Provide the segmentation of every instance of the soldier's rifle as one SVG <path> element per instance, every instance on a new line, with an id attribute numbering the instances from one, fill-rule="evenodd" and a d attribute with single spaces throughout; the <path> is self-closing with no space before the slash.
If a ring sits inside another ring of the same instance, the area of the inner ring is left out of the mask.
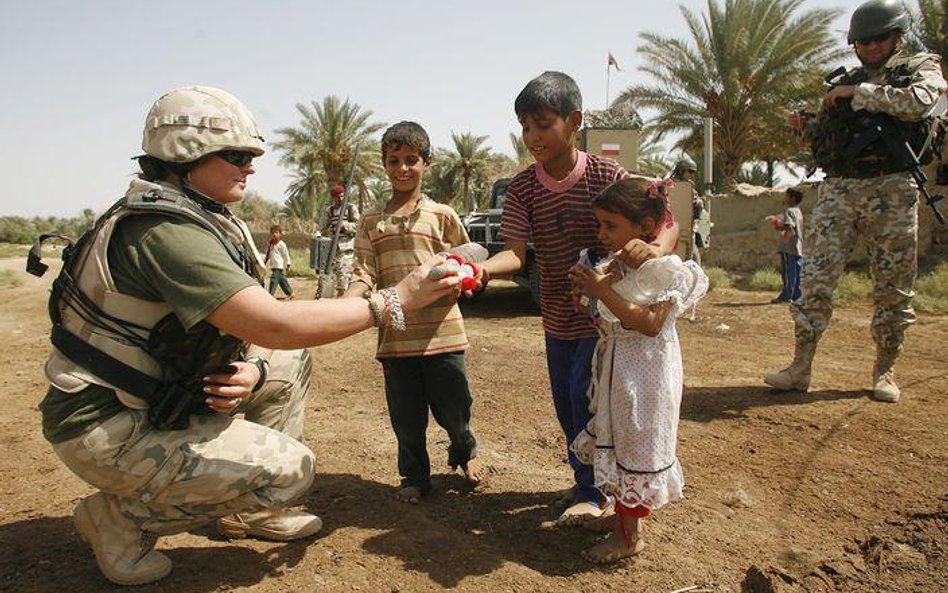
<path id="1" fill-rule="evenodd" d="M 337 222 L 333 231 L 332 238 L 328 249 L 329 255 L 326 259 L 323 270 L 321 270 L 321 274 L 329 274 L 336 254 L 343 220 L 347 212 L 349 196 L 349 191 L 353 180 L 360 148 L 362 142 L 357 142 L 351 154 L 351 162 L 347 178 L 344 187 L 344 191 Z"/>
<path id="2" fill-rule="evenodd" d="M 887 114 L 877 113 L 870 116 L 872 123 L 869 128 L 855 137 L 853 141 L 843 152 L 844 158 L 848 161 L 852 160 L 867 146 L 880 139 L 884 142 L 888 150 L 908 168 L 927 204 L 940 224 L 945 224 L 946 220 L 938 208 L 937 203 L 945 197 L 940 194 L 932 195 L 925 186 L 928 178 L 923 169 L 919 156 L 905 138 L 894 121 L 893 117 Z M 927 144 L 922 148 L 922 152 L 929 149 Z"/>

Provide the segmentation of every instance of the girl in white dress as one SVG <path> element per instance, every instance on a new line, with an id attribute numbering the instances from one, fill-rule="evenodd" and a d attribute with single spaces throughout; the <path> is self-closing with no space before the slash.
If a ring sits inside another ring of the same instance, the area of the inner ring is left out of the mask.
<path id="1" fill-rule="evenodd" d="M 613 562 L 642 551 L 641 520 L 657 508 L 681 498 L 684 479 L 676 454 L 677 432 L 683 383 L 682 361 L 675 319 L 707 292 L 708 279 L 698 265 L 673 255 L 650 260 L 633 270 L 614 260 L 594 267 L 578 264 L 571 271 L 574 301 L 586 305 L 598 324 L 600 337 L 593 363 L 593 382 L 590 389 L 592 419 L 570 446 L 583 462 L 594 465 L 595 484 L 615 499 L 616 514 L 609 518 L 611 534 L 583 553 L 591 562 Z M 669 181 L 628 178 L 613 183 L 591 202 L 599 224 L 599 240 L 613 252 L 635 238 L 650 242 L 664 219 Z"/>

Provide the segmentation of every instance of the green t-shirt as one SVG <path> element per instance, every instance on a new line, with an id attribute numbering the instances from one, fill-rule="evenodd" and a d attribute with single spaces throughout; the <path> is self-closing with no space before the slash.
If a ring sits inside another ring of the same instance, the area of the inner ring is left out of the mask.
<path id="1" fill-rule="evenodd" d="M 167 303 L 185 328 L 189 329 L 204 319 L 225 301 L 241 290 L 258 283 L 236 264 L 216 237 L 198 224 L 174 217 L 156 214 L 131 215 L 120 221 L 111 238 L 108 249 L 109 266 L 118 291 L 144 300 Z M 53 443 L 62 442 L 78 436 L 92 426 L 125 409 L 112 390 L 96 385 L 92 385 L 77 393 L 67 393 L 51 386 L 39 407 L 43 415 L 44 438 Z"/>

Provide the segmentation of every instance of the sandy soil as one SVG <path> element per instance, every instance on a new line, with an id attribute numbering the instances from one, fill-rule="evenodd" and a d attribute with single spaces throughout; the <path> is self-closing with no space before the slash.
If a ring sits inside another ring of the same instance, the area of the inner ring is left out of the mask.
<path id="1" fill-rule="evenodd" d="M 686 379 L 679 451 L 687 481 L 685 501 L 659 510 L 647 524 L 647 549 L 635 559 L 604 568 L 588 565 L 579 555 L 597 536 L 580 529 L 540 530 L 539 524 L 558 515 L 558 499 L 570 476 L 548 392 L 540 319 L 525 292 L 502 282 L 465 309 L 471 345 L 468 362 L 475 399 L 474 419 L 482 457 L 497 469 L 488 485 L 473 492 L 446 467 L 446 435 L 432 423 L 428 442 L 436 466 L 435 491 L 417 507 L 394 502 L 395 444 L 385 409 L 380 368 L 372 357 L 374 335 L 370 332 L 314 351 L 316 363 L 304 436 L 320 460 L 320 474 L 303 505 L 324 517 L 325 530 L 313 541 L 286 544 L 221 540 L 210 529 L 161 539 L 158 545 L 176 564 L 169 578 L 139 590 L 182 592 L 227 591 L 377 591 L 396 593 L 439 590 L 521 592 L 581 591 L 928 592 L 948 590 L 948 378 L 943 361 L 948 329 L 946 317 L 922 316 L 911 330 L 898 370 L 904 400 L 895 405 L 876 404 L 868 396 L 873 352 L 869 336 L 870 307 L 862 305 L 839 309 L 817 357 L 813 389 L 806 395 L 778 395 L 763 388 L 759 376 L 789 360 L 791 324 L 785 307 L 768 304 L 769 294 L 716 290 L 700 304 L 695 321 L 680 320 Z M 25 276 L 22 287 L 0 289 L 0 335 L 5 336 L 0 360 L 0 591 L 51 593 L 119 590 L 104 580 L 71 524 L 71 509 L 92 490 L 62 466 L 40 435 L 37 404 L 46 388 L 41 368 L 48 348 L 45 302 L 49 282 Z M 313 284 L 297 282 L 299 294 L 313 294 Z M 22 260 L 6 260 L 1 264 L 22 269 Z"/>

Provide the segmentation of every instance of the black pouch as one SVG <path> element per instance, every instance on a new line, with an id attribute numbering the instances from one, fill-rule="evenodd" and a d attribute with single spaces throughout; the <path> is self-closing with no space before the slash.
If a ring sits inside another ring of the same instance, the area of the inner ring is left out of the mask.
<path id="1" fill-rule="evenodd" d="M 209 413 L 203 393 L 193 393 L 177 384 L 168 384 L 160 394 L 156 394 L 155 400 L 151 404 L 148 410 L 148 420 L 157 430 L 181 430 L 188 427 L 191 413 Z"/>

